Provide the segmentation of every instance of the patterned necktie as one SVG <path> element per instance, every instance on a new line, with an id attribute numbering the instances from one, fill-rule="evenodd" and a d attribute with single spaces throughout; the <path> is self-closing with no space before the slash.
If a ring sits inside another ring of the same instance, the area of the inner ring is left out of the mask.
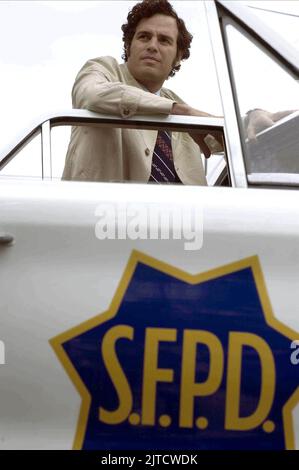
<path id="1" fill-rule="evenodd" d="M 151 173 L 149 180 L 149 182 L 162 183 L 181 183 L 174 166 L 172 150 L 171 143 L 171 138 L 168 131 L 164 131 L 160 130 L 158 133 L 156 143 L 153 154 Z"/>

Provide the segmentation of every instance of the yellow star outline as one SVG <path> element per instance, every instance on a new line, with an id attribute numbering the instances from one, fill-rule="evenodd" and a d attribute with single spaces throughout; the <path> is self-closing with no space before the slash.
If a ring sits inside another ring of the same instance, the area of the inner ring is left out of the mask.
<path id="1" fill-rule="evenodd" d="M 246 268 L 251 268 L 262 307 L 266 323 L 272 328 L 291 340 L 292 341 L 298 338 L 298 333 L 275 318 L 268 295 L 258 256 L 253 256 L 198 274 L 193 275 L 175 267 L 136 250 L 133 250 L 108 310 L 57 336 L 49 340 L 51 345 L 72 382 L 76 388 L 82 400 L 73 446 L 73 450 L 80 450 L 83 445 L 91 401 L 91 395 L 64 350 L 62 344 L 102 324 L 116 316 L 120 305 L 136 269 L 137 264 L 140 262 L 159 271 L 192 285 L 198 284 L 224 276 Z M 290 450 L 295 450 L 295 439 L 294 426 L 292 416 L 292 411 L 299 402 L 299 386 L 295 391 L 282 408 L 285 442 L 285 449 Z"/>

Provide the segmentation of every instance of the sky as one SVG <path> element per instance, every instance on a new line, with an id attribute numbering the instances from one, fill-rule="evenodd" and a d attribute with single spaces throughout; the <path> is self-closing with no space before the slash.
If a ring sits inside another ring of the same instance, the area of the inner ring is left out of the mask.
<path id="1" fill-rule="evenodd" d="M 104 55 L 112 55 L 121 63 L 122 47 L 121 25 L 125 22 L 126 16 L 133 3 L 132 1 L 10 1 L 0 0 L 0 126 L 1 130 L 0 149 L 14 139 L 18 133 L 38 116 L 54 110 L 71 108 L 71 89 L 77 73 L 87 59 Z M 190 59 L 183 63 L 181 70 L 175 77 L 166 82 L 165 86 L 173 90 L 192 106 L 213 114 L 223 114 L 205 16 L 204 3 L 200 0 L 188 1 L 184 0 L 171 2 L 194 36 Z M 235 73 L 238 78 L 241 110 L 245 112 L 253 107 L 264 107 L 271 110 L 293 107 L 299 107 L 298 83 L 291 79 L 254 46 L 235 31 L 231 31 L 232 60 L 235 65 Z M 261 18 L 294 47 L 299 51 L 299 1 L 248 1 L 242 0 L 241 4 L 251 6 L 250 10 Z M 298 16 L 289 16 L 261 10 L 276 10 Z"/>

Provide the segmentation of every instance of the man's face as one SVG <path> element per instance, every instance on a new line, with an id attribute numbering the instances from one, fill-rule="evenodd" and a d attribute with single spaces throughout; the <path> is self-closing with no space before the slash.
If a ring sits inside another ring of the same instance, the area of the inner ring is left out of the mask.
<path id="1" fill-rule="evenodd" d="M 167 78 L 171 70 L 178 60 L 177 53 L 177 44 L 178 30 L 176 20 L 170 16 L 160 14 L 156 14 L 151 17 L 142 19 L 138 24 L 128 53 L 127 65 L 130 72 L 137 81 L 146 87 L 149 91 L 154 92 L 160 89 Z"/>

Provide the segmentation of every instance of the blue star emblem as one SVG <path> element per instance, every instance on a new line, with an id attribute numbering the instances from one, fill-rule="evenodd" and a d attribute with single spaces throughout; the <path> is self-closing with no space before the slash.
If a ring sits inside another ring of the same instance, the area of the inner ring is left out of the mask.
<path id="1" fill-rule="evenodd" d="M 276 319 L 272 311 L 260 265 L 257 257 L 248 258 L 199 275 L 191 275 L 136 251 L 132 255 L 108 311 L 51 340 L 53 347 L 82 398 L 82 404 L 74 444 L 75 449 L 255 449 L 295 449 L 294 425 L 292 411 L 299 400 L 299 370 L 290 362 L 290 344 L 296 337 L 296 333 Z"/>

